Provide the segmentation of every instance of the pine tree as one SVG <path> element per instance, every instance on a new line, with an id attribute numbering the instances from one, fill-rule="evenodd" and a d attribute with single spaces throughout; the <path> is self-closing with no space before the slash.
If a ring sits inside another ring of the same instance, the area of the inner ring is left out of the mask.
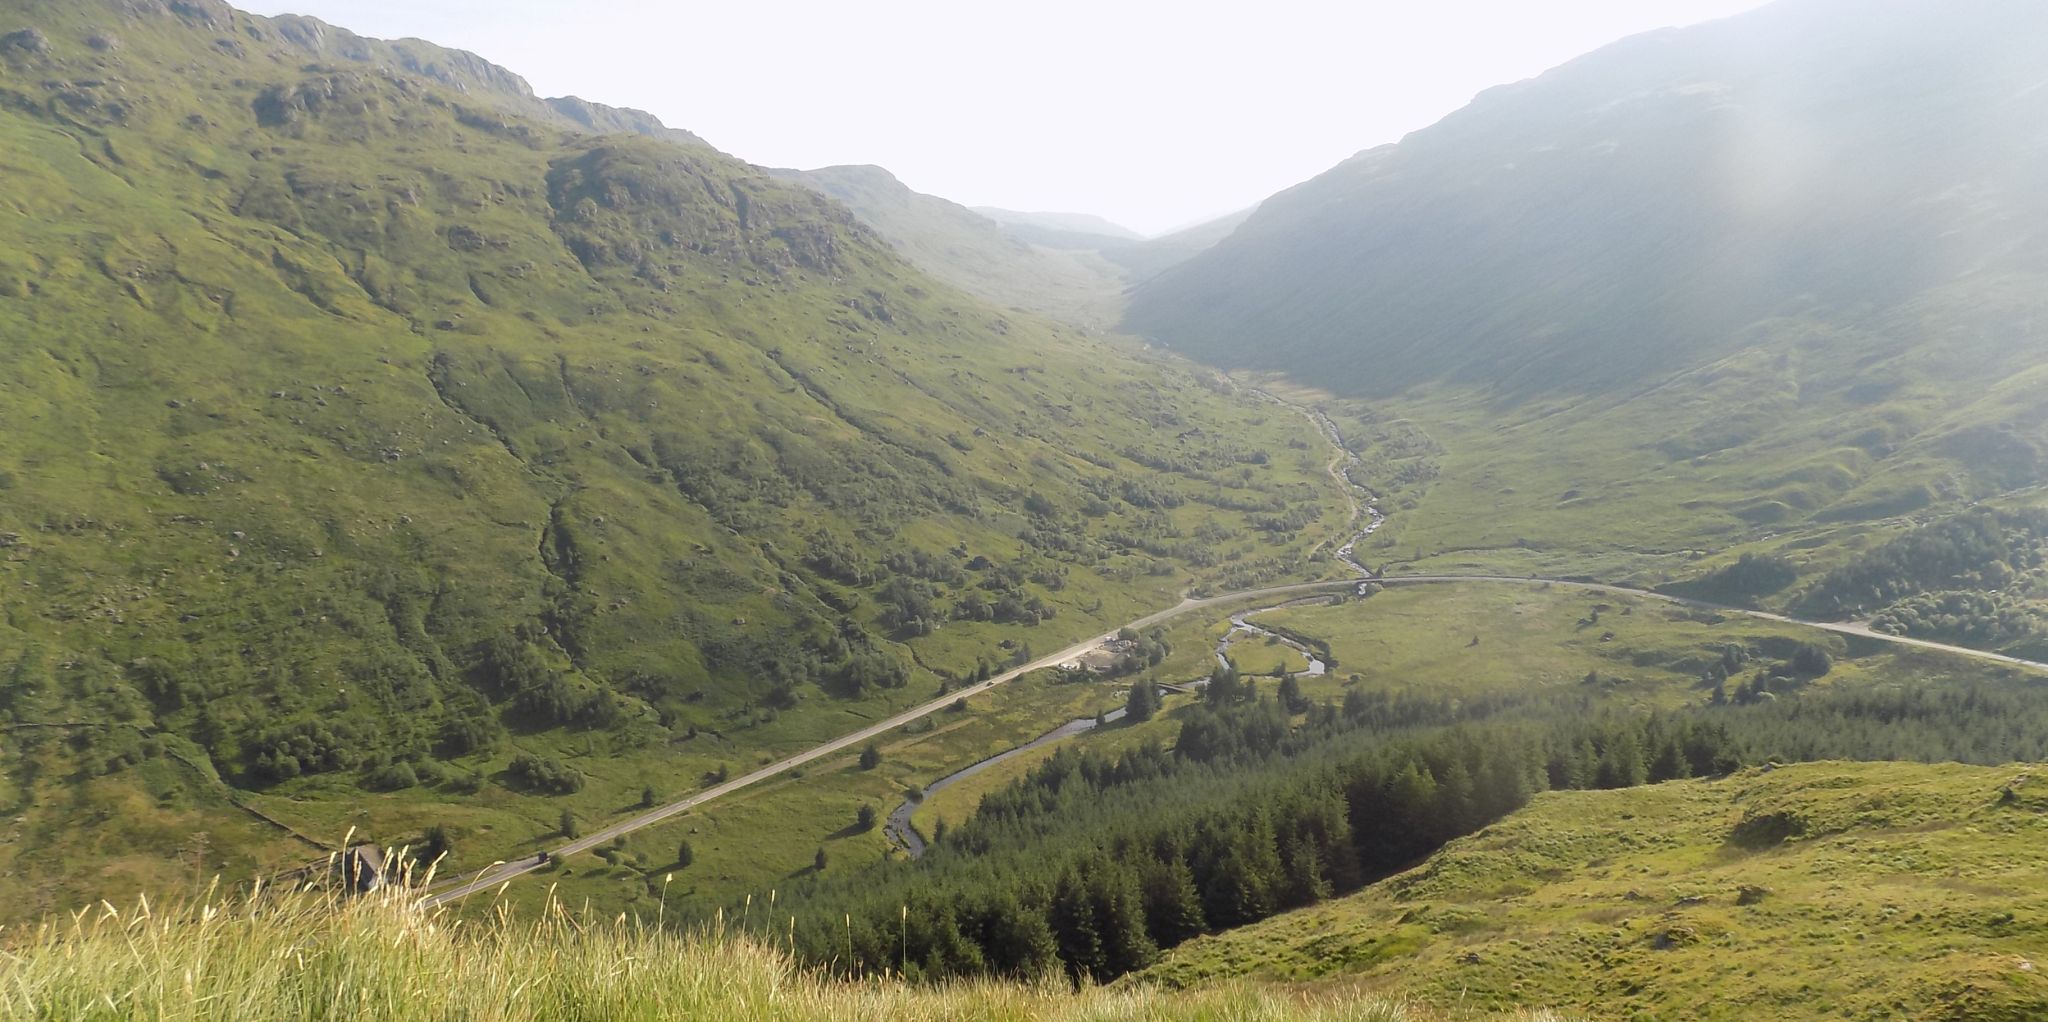
<path id="1" fill-rule="evenodd" d="M 682 869 L 690 867 L 694 862 L 694 850 L 689 840 L 685 839 L 679 842 L 676 861 L 676 867 Z"/>
<path id="2" fill-rule="evenodd" d="M 1125 707 L 1127 719 L 1133 722 L 1142 722 L 1152 719 L 1157 710 L 1159 701 L 1155 681 L 1148 679 L 1132 684 Z"/>
<path id="3" fill-rule="evenodd" d="M 1640 743 L 1632 728 L 1622 728 L 1609 735 L 1602 750 L 1594 781 L 1597 788 L 1608 789 L 1631 787 L 1645 783 L 1648 776 Z"/>
<path id="4" fill-rule="evenodd" d="M 1298 679 L 1291 674 L 1283 676 L 1278 686 L 1277 698 L 1289 714 L 1298 714 L 1306 712 L 1310 706 L 1310 702 L 1304 695 Z"/>
<path id="5" fill-rule="evenodd" d="M 1071 868 L 1060 877 L 1046 915 L 1060 955 L 1071 978 L 1105 977 L 1102 941 L 1097 929 L 1093 902 L 1086 887 Z"/>
<path id="6" fill-rule="evenodd" d="M 1270 915 L 1273 909 L 1270 876 L 1261 872 L 1240 848 L 1234 847 L 1217 863 L 1209 882 L 1202 887 L 1204 915 L 1211 924 L 1225 929 L 1257 921 Z"/>
<path id="7" fill-rule="evenodd" d="M 1574 744 L 1573 755 L 1573 779 L 1570 786 L 1574 791 L 1594 788 L 1598 779 L 1599 755 L 1597 750 L 1590 737 L 1582 737 Z"/>
<path id="8" fill-rule="evenodd" d="M 1104 859 L 1096 862 L 1090 870 L 1090 894 L 1097 931 L 1102 944 L 1103 971 L 1096 974 L 1106 977 L 1135 972 L 1148 966 L 1157 958 L 1158 950 L 1146 928 L 1141 896 L 1132 873 Z"/>
<path id="9" fill-rule="evenodd" d="M 1320 857 L 1312 844 L 1294 836 L 1282 837 L 1279 853 L 1283 878 L 1278 894 L 1281 907 L 1298 907 L 1311 904 L 1329 897 L 1334 891 L 1324 874 Z"/>
<path id="10" fill-rule="evenodd" d="M 1226 662 L 1217 666 L 1212 672 L 1203 694 L 1205 704 L 1214 707 L 1227 707 L 1239 702 L 1242 693 L 1238 673 L 1233 663 Z"/>
<path id="11" fill-rule="evenodd" d="M 1430 840 L 1424 828 L 1435 811 L 1437 803 L 1436 783 L 1432 776 L 1412 760 L 1387 777 L 1382 800 L 1383 814 L 1367 823 L 1376 839 L 1372 843 L 1381 853 L 1376 864 L 1383 866 L 1415 857 L 1430 848 Z"/>
<path id="12" fill-rule="evenodd" d="M 1146 859 L 1141 886 L 1143 911 L 1150 937 L 1159 947 L 1172 947 L 1205 931 L 1206 927 L 1199 893 L 1196 889 L 1193 875 L 1184 861 L 1176 856 L 1165 863 L 1156 858 Z"/>
<path id="13" fill-rule="evenodd" d="M 1341 708 L 1342 715 L 1348 721 L 1355 723 L 1363 723 L 1371 712 L 1370 701 L 1362 689 L 1357 687 L 1352 687 L 1345 692 Z"/>
<path id="14" fill-rule="evenodd" d="M 859 765 L 862 770 L 873 770 L 882 762 L 882 754 L 876 745 L 871 742 L 864 746 L 859 755 Z"/>
<path id="15" fill-rule="evenodd" d="M 1453 758 L 1441 768 L 1431 771 L 1436 781 L 1436 804 L 1431 816 L 1431 831 L 1440 842 L 1470 831 L 1478 816 L 1475 804 L 1475 784 L 1469 771 L 1459 759 Z"/>
<path id="16" fill-rule="evenodd" d="M 1060 962 L 1059 946 L 1046 914 L 1029 909 L 1020 904 L 1014 891 L 1005 888 L 997 890 L 986 910 L 982 928 L 982 946 L 988 966 L 998 974 L 1016 979 L 1037 979 Z"/>
<path id="17" fill-rule="evenodd" d="M 1495 746 L 1488 749 L 1482 765 L 1482 775 L 1479 780 L 1480 812 L 1484 820 L 1495 819 L 1522 807 L 1539 784 L 1531 780 L 1534 753 L 1524 745 Z"/>
<path id="18" fill-rule="evenodd" d="M 1652 783 L 1685 778 L 1692 775 L 1691 766 L 1678 735 L 1666 735 L 1659 741 L 1647 769 L 1647 780 Z"/>

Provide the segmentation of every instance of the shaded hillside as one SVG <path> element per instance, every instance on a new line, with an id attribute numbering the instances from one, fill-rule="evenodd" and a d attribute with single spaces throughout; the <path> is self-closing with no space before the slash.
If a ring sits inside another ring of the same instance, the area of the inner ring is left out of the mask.
<path id="1" fill-rule="evenodd" d="M 1097 255 L 1120 268 L 1122 277 L 1131 284 L 1141 283 L 1203 252 L 1229 236 L 1254 211 L 1245 210 L 1148 238 L 1099 217 L 1087 214 L 1025 213 L 979 206 L 973 211 L 1000 222 L 1007 232 L 1041 249 Z"/>
<path id="2" fill-rule="evenodd" d="M 882 167 L 836 166 L 803 171 L 775 170 L 777 176 L 804 184 L 840 201 L 921 269 L 994 303 L 1046 314 L 1095 329 L 1111 329 L 1121 320 L 1125 289 L 1193 256 L 1226 237 L 1250 212 L 1228 216 L 1149 240 L 1095 217 L 1078 214 L 1022 214 L 984 207 L 972 209 L 909 189 Z"/>
<path id="3" fill-rule="evenodd" d="M 911 190 L 883 168 L 871 166 L 837 166 L 804 171 L 775 171 L 775 175 L 810 186 L 841 202 L 921 269 L 989 301 L 1055 316 L 1097 328 L 1107 328 L 1117 322 L 1124 283 L 1120 269 L 1092 253 L 1044 248 L 1026 241 L 1014 229 L 950 201 Z"/>
<path id="4" fill-rule="evenodd" d="M 1146 281 L 1214 246 L 1226 238 L 1256 210 L 1248 209 L 1134 243 L 1100 245 L 1097 249 L 1106 258 L 1124 268 L 1127 276 L 1134 283 Z"/>
<path id="5" fill-rule="evenodd" d="M 998 311 L 913 269 L 841 205 L 676 134 L 592 136 L 585 128 L 655 127 L 628 111 L 559 113 L 500 68 L 418 43 L 375 44 L 301 19 L 259 19 L 204 2 L 34 0 L 0 16 L 0 608 L 0 803 L 12 827 L 0 848 L 11 915 L 90 900 L 108 887 L 306 856 L 283 827 L 332 842 L 352 826 L 398 841 L 437 818 L 509 847 L 554 830 L 559 810 L 613 814 L 651 782 L 676 791 L 733 763 L 842 732 L 1036 642 L 1048 648 L 1205 586 L 1238 586 L 1295 571 L 1333 507 L 1317 461 L 1308 423 L 1166 363 L 1139 362 L 1036 319 Z M 273 843 L 238 836 L 250 808 L 269 814 Z"/>
<path id="6" fill-rule="evenodd" d="M 1806 323 L 1871 328 L 1871 354 L 1900 352 L 1929 310 L 2003 303 L 2048 265 L 2038 226 L 2048 214 L 2048 68 L 2034 43 L 2048 28 L 2048 10 L 2012 0 L 1787 1 L 1743 17 L 1627 39 L 1529 81 L 1490 90 L 1441 123 L 1360 155 L 1270 200 L 1227 241 L 1137 291 L 1128 318 L 1133 329 L 1220 364 L 1295 372 L 1352 393 L 1386 394 L 1438 379 L 1518 394 L 1621 388 L 1734 353 L 1773 331 L 1772 347 L 1790 347 Z M 2026 303 L 1967 324 L 1975 334 L 1956 369 L 1993 372 L 2039 351 Z M 1936 322 L 1937 335 L 1964 324 Z"/>
<path id="7" fill-rule="evenodd" d="M 2048 471 L 2048 403 L 2044 405 L 2048 190 L 2048 63 L 2033 44 L 2048 28 L 2048 8 L 2005 0 L 1786 1 L 1736 18 L 1624 40 L 1528 81 L 1491 90 L 1443 121 L 1270 199 L 1225 241 L 1135 290 L 1126 325 L 1175 349 L 1228 366 L 1275 371 L 1358 400 L 1336 407 L 1370 466 L 1361 477 L 1394 513 L 1364 554 L 1370 562 L 1672 583 L 1705 577 L 1748 553 L 1784 559 L 1796 575 L 1772 600 L 1782 600 L 1885 536 L 1987 499 L 2035 500 Z M 1971 615 L 2012 619 L 1997 608 L 1971 607 Z"/>
<path id="8" fill-rule="evenodd" d="M 1010 228 L 1021 236 L 1034 240 L 1068 237 L 1086 237 L 1130 241 L 1142 240 L 1142 235 L 1097 215 L 1083 213 L 1014 211 L 997 207 L 982 206 L 972 210 Z"/>

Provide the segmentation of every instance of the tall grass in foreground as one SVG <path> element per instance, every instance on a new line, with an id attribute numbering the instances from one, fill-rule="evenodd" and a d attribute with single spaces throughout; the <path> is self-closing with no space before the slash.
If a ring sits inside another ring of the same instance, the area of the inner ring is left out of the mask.
<path id="1" fill-rule="evenodd" d="M 105 904 L 33 927 L 0 931 L 0 1019 L 260 1020 L 265 1019 L 405 1020 L 751 1020 L 1278 1020 L 1419 1022 L 1436 1016 L 1396 1004 L 1370 1000 L 1317 998 L 1250 986 L 1180 993 L 1133 986 L 1071 990 L 1063 980 L 1024 984 L 974 980 L 926 986 L 882 978 L 847 983 L 814 975 L 771 946 L 721 932 L 688 935 L 625 921 L 585 919 L 557 904 L 535 919 L 502 912 L 478 922 L 418 908 L 412 895 L 394 891 L 347 901 L 307 890 L 156 906 L 144 899 L 127 908 Z"/>

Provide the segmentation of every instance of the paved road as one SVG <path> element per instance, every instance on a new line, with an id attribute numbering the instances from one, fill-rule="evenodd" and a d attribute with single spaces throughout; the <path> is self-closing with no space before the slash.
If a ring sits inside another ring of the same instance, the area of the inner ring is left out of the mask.
<path id="1" fill-rule="evenodd" d="M 1814 621 L 1780 614 L 1714 603 L 1631 587 L 1588 581 L 1500 575 L 1409 575 L 1374 579 L 1381 585 L 1484 583 L 1501 583 L 1574 588 L 1654 600 L 1700 609 L 1817 629 L 1894 644 L 1945 652 L 1981 661 L 1995 662 L 2048 672 L 2048 664 L 1977 649 L 1873 631 L 1864 623 Z"/>
<path id="2" fill-rule="evenodd" d="M 950 706 L 959 698 L 981 694 L 1030 672 L 1068 661 L 1114 637 L 1114 631 L 1091 637 L 972 686 L 949 693 L 880 722 L 561 845 L 544 854 L 495 865 L 466 878 L 454 878 L 421 903 L 430 908 L 485 890 L 542 868 L 549 857 L 557 859 L 593 849 L 623 835 L 651 826 L 724 796 L 871 739 Z M 1371 579 L 1381 585 L 1447 584 L 1511 584 L 1568 587 L 1657 600 L 1702 609 L 1825 630 L 1890 643 L 1939 651 L 1980 660 L 2048 671 L 2047 664 L 1969 648 L 1875 632 L 1860 623 L 1819 622 L 1598 582 L 1497 575 L 1411 575 Z M 1190 612 L 1243 601 L 1352 588 L 1360 584 L 1361 577 L 1246 590 L 1203 599 L 1185 599 L 1176 606 L 1136 619 L 1124 627 L 1140 631 Z M 1337 559 L 1367 579 L 1370 573 L 1351 556 L 1356 542 L 1377 528 L 1383 519 L 1361 488 L 1338 469 L 1341 462 L 1352 457 L 1328 417 L 1303 409 L 1341 453 L 1330 465 L 1332 477 L 1342 485 L 1351 502 L 1353 526 L 1362 513 L 1370 517 L 1367 526 L 1338 551 Z"/>
<path id="3" fill-rule="evenodd" d="M 596 848 L 618 837 L 651 826 L 741 789 L 874 738 L 952 705 L 957 699 L 980 694 L 1034 671 L 1072 660 L 1117 635 L 1112 631 L 1090 637 L 977 684 L 956 690 L 870 726 L 835 739 L 681 799 L 604 828 L 550 850 L 544 856 L 559 859 Z M 1246 600 L 1349 588 L 1358 584 L 1356 580 L 1333 580 L 1256 589 L 1201 599 L 1185 599 L 1178 605 L 1134 620 L 1124 627 L 1141 630 L 1191 612 Z M 424 907 L 437 906 L 493 887 L 542 868 L 547 859 L 538 855 L 494 865 L 470 877 L 456 879 L 423 900 Z"/>
<path id="4" fill-rule="evenodd" d="M 981 694 L 1030 672 L 1068 661 L 1114 637 L 1114 631 L 1096 635 L 979 683 L 949 693 L 880 722 L 763 767 L 752 772 L 597 831 L 553 849 L 547 854 L 557 859 L 586 851 L 823 757 L 828 756 L 944 709 L 960 698 Z M 1439 575 L 1391 576 L 1372 580 L 1379 585 L 1506 584 L 1575 588 L 1651 600 L 1816 629 L 2048 672 L 2048 664 L 1966 647 L 1876 632 L 1859 623 L 1811 621 L 1774 613 L 1712 603 L 1625 586 L 1577 580 L 1498 575 Z M 1176 606 L 1132 621 L 1127 627 L 1141 630 L 1193 611 L 1249 600 L 1348 589 L 1360 583 L 1347 579 L 1254 589 L 1200 599 L 1187 599 Z M 430 908 L 498 885 L 543 867 L 545 861 L 538 856 L 498 864 L 426 898 L 423 904 Z"/>
<path id="5" fill-rule="evenodd" d="M 1100 725 L 1107 725 L 1122 719 L 1127 711 L 1120 707 L 1104 713 L 1100 720 L 1090 717 L 1073 719 L 1024 744 L 1016 746 L 977 762 L 933 782 L 923 790 L 925 799 L 953 785 L 1008 760 L 1040 748 L 1087 732 Z M 886 818 L 885 835 L 891 843 L 904 849 L 912 859 L 921 858 L 928 844 L 911 822 L 916 809 L 922 805 L 922 799 L 905 799 Z"/>

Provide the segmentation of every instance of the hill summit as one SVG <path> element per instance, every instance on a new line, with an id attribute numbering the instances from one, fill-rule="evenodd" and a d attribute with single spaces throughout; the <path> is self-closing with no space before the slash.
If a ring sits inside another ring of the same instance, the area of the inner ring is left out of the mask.
<path id="1" fill-rule="evenodd" d="M 1440 379 L 1516 394 L 1623 387 L 1733 353 L 1785 319 L 1866 325 L 1900 345 L 1912 321 L 1942 309 L 1979 338 L 1964 367 L 1996 368 L 2040 351 L 2031 316 L 2048 259 L 2038 227 L 2048 212 L 2048 84 L 2034 42 L 2048 32 L 2048 8 L 2011 0 L 1785 1 L 1739 17 L 1625 39 L 1530 80 L 1488 90 L 1459 112 L 1396 143 L 1371 149 L 1268 201 L 1230 238 L 1136 290 L 1127 321 L 1134 329 L 1221 364 L 1296 373 L 1353 393 L 1383 395 Z"/>

